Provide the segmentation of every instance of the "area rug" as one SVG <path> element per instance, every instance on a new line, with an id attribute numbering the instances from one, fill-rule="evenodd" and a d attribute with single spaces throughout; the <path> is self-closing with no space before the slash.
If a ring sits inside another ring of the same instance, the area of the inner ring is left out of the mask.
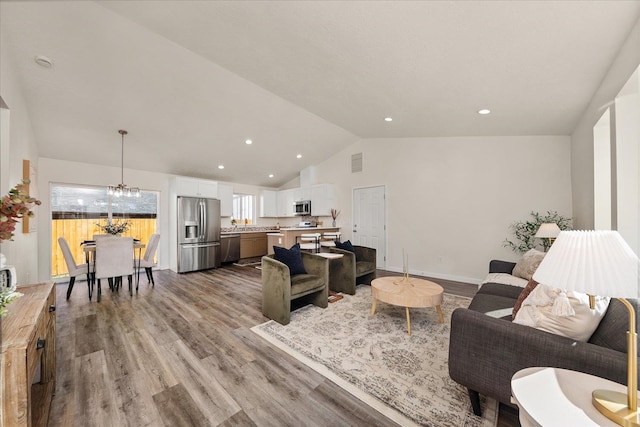
<path id="1" fill-rule="evenodd" d="M 440 325 L 436 309 L 411 309 L 412 336 L 408 335 L 404 308 L 379 302 L 374 316 L 369 315 L 372 301 L 370 286 L 359 285 L 354 296 L 347 295 L 341 300 L 325 309 L 309 305 L 292 312 L 290 325 L 283 326 L 273 320 L 253 327 L 252 331 L 328 378 L 375 409 L 402 425 L 492 427 L 497 424 L 498 403 L 492 399 L 482 399 L 483 417 L 473 415 L 466 389 L 449 378 L 448 371 L 448 350 L 451 312 L 458 307 L 467 307 L 471 301 L 467 298 L 445 294 L 442 307 L 446 321 Z"/>
<path id="2" fill-rule="evenodd" d="M 253 258 L 248 258 L 240 260 L 234 263 L 233 264 L 233 265 L 245 267 L 251 267 L 256 266 L 261 264 L 261 257 L 251 257 Z"/>

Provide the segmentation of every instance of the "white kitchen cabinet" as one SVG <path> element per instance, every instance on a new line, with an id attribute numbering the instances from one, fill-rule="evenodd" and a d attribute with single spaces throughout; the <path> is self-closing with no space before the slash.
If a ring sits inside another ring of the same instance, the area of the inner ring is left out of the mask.
<path id="1" fill-rule="evenodd" d="M 295 189 L 284 190 L 278 191 L 277 197 L 277 201 L 278 217 L 293 217 L 294 215 L 293 209 L 294 193 L 293 193 Z"/>
<path id="2" fill-rule="evenodd" d="M 220 203 L 221 217 L 231 217 L 233 214 L 233 186 L 225 184 L 218 183 L 218 196 Z"/>
<path id="3" fill-rule="evenodd" d="M 218 198 L 218 183 L 214 181 L 203 180 L 195 178 L 183 177 L 176 177 L 174 180 L 174 187 L 177 196 L 190 196 L 195 197 Z"/>
<path id="4" fill-rule="evenodd" d="M 260 217 L 278 217 L 278 191 L 272 190 L 262 190 L 260 196 Z"/>
<path id="5" fill-rule="evenodd" d="M 293 198 L 292 202 L 311 200 L 311 187 L 299 187 L 301 188 L 296 188 L 292 189 L 293 193 Z"/>
<path id="6" fill-rule="evenodd" d="M 334 208 L 333 203 L 334 205 L 333 184 L 319 184 L 311 187 L 311 210 L 313 216 L 331 216 L 331 209 Z"/>

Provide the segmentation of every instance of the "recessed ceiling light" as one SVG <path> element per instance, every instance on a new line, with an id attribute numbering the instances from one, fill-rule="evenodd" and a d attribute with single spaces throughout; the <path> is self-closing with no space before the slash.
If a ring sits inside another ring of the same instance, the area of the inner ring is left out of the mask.
<path id="1" fill-rule="evenodd" d="M 251 139 L 247 139 L 246 141 L 245 139 L 245 144 L 250 145 L 252 144 L 252 140 Z"/>
<path id="2" fill-rule="evenodd" d="M 49 58 L 45 56 L 39 55 L 34 58 L 34 61 L 39 65 L 45 68 L 52 68 L 53 66 L 53 61 Z"/>
<path id="3" fill-rule="evenodd" d="M 492 112 L 488 109 L 481 109 L 476 112 L 481 115 L 486 115 L 491 113 Z"/>
<path id="4" fill-rule="evenodd" d="M 393 118 L 391 117 L 385 117 L 385 119 L 383 119 L 387 122 L 389 122 L 393 121 Z"/>
<path id="5" fill-rule="evenodd" d="M 225 168 L 224 165 L 220 164 L 222 165 L 218 165 L 218 169 L 224 169 Z"/>
<path id="6" fill-rule="evenodd" d="M 299 159 L 303 158 L 302 157 L 301 153 L 300 155 L 299 153 L 296 157 Z"/>
<path id="7" fill-rule="evenodd" d="M 269 174 L 268 176 L 269 178 L 273 178 L 274 176 L 274 174 Z"/>

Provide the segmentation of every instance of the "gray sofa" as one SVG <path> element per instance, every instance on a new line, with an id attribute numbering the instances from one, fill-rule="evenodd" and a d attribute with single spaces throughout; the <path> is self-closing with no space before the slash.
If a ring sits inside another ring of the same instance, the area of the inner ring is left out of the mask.
<path id="1" fill-rule="evenodd" d="M 261 263 L 262 273 L 262 313 L 267 317 L 285 325 L 290 323 L 291 301 L 300 298 L 305 298 L 307 302 L 323 308 L 328 307 L 328 296 L 329 268 L 328 259 L 314 254 L 303 252 L 301 254 L 303 264 L 307 274 L 290 275 L 289 267 L 283 263 L 275 259 L 273 254 L 264 256 Z"/>
<path id="2" fill-rule="evenodd" d="M 335 292 L 339 292 L 354 295 L 357 284 L 370 284 L 376 277 L 377 253 L 375 248 L 354 245 L 355 254 L 346 250 L 331 247 L 329 252 L 341 254 L 344 256 L 339 260 L 330 264 L 330 289 Z"/>
<path id="3" fill-rule="evenodd" d="M 511 389 L 510 382 L 513 375 L 523 368 L 538 366 L 564 368 L 599 376 L 626 385 L 627 366 L 626 335 L 629 320 L 627 308 L 616 299 L 612 299 L 606 314 L 588 342 L 582 342 L 511 322 L 511 315 L 500 318 L 492 317 L 483 313 L 512 307 L 523 288 L 488 282 L 480 288 L 467 309 L 459 308 L 452 312 L 449 354 L 449 372 L 452 379 L 468 389 L 474 413 L 480 416 L 479 394 L 490 396 L 505 404 L 510 404 Z M 490 272 L 511 273 L 515 264 L 502 261 L 491 261 Z M 638 310 L 638 300 L 629 300 L 634 307 Z"/>

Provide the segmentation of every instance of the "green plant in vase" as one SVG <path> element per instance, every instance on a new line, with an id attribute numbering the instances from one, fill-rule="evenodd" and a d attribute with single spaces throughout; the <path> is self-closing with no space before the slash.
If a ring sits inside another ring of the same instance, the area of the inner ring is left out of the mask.
<path id="1" fill-rule="evenodd" d="M 125 220 L 126 221 L 121 222 L 118 220 L 114 221 L 110 220 L 107 220 L 107 224 L 103 225 L 99 222 L 95 224 L 99 227 L 99 229 L 105 233 L 115 235 L 119 235 L 127 231 L 130 226 L 130 222 Z"/>
<path id="2" fill-rule="evenodd" d="M 547 211 L 546 215 L 542 215 L 537 212 L 531 212 L 532 219 L 525 221 L 517 221 L 511 224 L 510 228 L 513 232 L 515 238 L 510 239 L 506 238 L 502 246 L 509 247 L 515 252 L 523 253 L 535 247 L 537 242 L 535 235 L 539 228 L 544 223 L 556 223 L 561 230 L 570 230 L 572 219 L 565 217 L 554 211 Z M 540 239 L 545 252 L 549 249 L 551 242 L 547 239 Z"/>

